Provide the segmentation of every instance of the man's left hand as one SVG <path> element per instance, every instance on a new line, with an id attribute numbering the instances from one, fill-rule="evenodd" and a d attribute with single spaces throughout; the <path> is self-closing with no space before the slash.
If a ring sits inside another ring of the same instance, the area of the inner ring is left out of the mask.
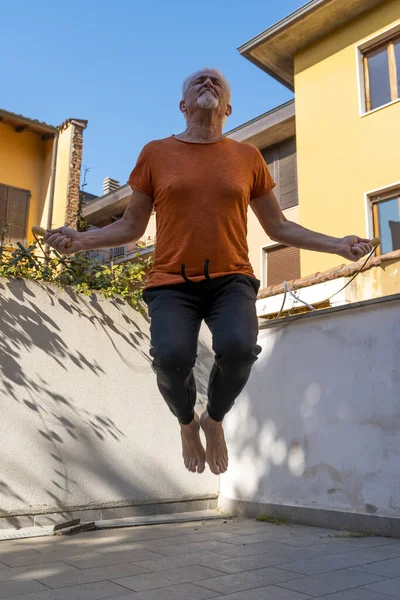
<path id="1" fill-rule="evenodd" d="M 338 255 L 351 261 L 355 262 L 359 260 L 366 255 L 372 251 L 373 247 L 370 240 L 357 237 L 358 236 L 350 235 L 352 236 L 347 236 L 340 240 L 338 248 L 336 252 Z"/>

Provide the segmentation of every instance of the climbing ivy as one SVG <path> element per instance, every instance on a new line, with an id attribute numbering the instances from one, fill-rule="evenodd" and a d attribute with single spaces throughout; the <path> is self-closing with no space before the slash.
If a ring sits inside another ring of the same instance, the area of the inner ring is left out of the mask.
<path id="1" fill-rule="evenodd" d="M 91 258 L 89 254 L 82 252 L 69 256 L 62 256 L 53 249 L 47 253 L 39 241 L 34 241 L 28 248 L 19 243 L 16 249 L 10 249 L 0 244 L 0 277 L 13 278 L 21 278 L 52 283 L 63 287 L 70 286 L 75 292 L 90 295 L 94 292 L 100 292 L 107 298 L 118 296 L 122 297 L 137 309 L 141 308 L 142 291 L 152 262 L 152 256 L 144 257 L 138 252 L 133 262 L 126 262 L 115 265 L 102 264 L 98 259 Z"/>

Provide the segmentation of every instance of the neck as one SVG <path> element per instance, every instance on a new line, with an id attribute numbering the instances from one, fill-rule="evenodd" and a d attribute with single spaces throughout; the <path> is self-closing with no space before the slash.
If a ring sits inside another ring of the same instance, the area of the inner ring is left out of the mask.
<path id="1" fill-rule="evenodd" d="M 201 143 L 209 143 L 219 141 L 223 138 L 222 130 L 223 124 L 219 118 L 218 120 L 211 118 L 215 115 L 210 114 L 209 117 L 205 116 L 202 118 L 188 118 L 186 131 L 178 137 L 186 140 Z"/>

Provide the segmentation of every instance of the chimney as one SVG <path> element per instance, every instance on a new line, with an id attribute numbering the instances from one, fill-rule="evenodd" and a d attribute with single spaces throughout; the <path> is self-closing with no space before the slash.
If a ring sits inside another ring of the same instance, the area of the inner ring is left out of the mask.
<path id="1" fill-rule="evenodd" d="M 116 190 L 120 187 L 120 182 L 116 180 L 109 177 L 108 177 L 104 179 L 103 184 L 103 194 L 105 195 Z"/>

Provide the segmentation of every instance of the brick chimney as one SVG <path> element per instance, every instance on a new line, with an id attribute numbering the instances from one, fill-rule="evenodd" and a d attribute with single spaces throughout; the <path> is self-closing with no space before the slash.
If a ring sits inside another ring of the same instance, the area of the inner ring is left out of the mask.
<path id="1" fill-rule="evenodd" d="M 81 172 L 83 141 L 83 131 L 87 125 L 87 121 L 78 119 L 69 119 L 60 126 L 61 130 L 65 129 L 68 127 L 73 127 L 72 136 L 71 158 L 68 183 L 67 202 L 65 218 L 65 223 L 71 227 L 76 227 L 79 209 L 80 180 Z"/>

